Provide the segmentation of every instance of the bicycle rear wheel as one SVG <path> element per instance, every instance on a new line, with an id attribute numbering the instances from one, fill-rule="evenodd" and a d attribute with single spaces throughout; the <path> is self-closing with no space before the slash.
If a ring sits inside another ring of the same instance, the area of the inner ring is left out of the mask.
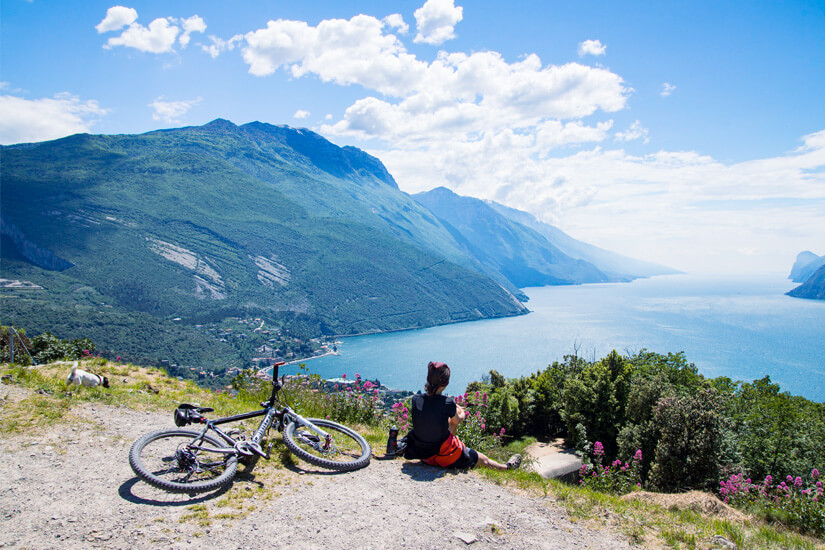
<path id="1" fill-rule="evenodd" d="M 330 435 L 329 445 L 316 432 L 295 422 L 290 422 L 285 428 L 283 435 L 284 440 L 290 451 L 310 464 L 329 469 L 341 471 L 353 471 L 367 466 L 370 462 L 371 450 L 370 446 L 360 434 L 347 427 L 332 421 L 321 419 L 306 419 L 311 423 L 325 431 Z"/>
<path id="2" fill-rule="evenodd" d="M 147 434 L 136 441 L 131 448 L 129 456 L 130 465 L 137 476 L 152 486 L 172 493 L 192 493 L 207 492 L 218 488 L 231 481 L 237 471 L 238 457 L 234 454 L 219 453 L 210 449 L 227 447 L 226 445 L 213 436 L 194 431 L 178 429 L 170 429 Z"/>

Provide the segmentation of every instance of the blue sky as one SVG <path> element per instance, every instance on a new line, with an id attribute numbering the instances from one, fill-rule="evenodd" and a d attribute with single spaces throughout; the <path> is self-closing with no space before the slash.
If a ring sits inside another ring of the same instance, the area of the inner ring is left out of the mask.
<path id="1" fill-rule="evenodd" d="M 0 71 L 0 144 L 53 139 L 78 132 L 138 133 L 160 128 L 202 124 L 219 117 L 241 124 L 255 120 L 313 129 L 339 145 L 356 145 L 382 159 L 403 190 L 413 193 L 444 185 L 463 195 L 495 200 L 527 211 L 582 240 L 615 251 L 689 271 L 788 271 L 798 251 L 825 252 L 825 2 L 463 2 L 456 0 L 389 2 L 77 2 L 6 0 L 1 4 L 2 45 Z"/>

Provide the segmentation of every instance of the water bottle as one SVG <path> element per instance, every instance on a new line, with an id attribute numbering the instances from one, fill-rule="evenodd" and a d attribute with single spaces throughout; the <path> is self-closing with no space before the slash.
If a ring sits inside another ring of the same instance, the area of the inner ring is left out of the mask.
<path id="1" fill-rule="evenodd" d="M 395 454 L 397 450 L 397 442 L 398 430 L 397 426 L 393 425 L 389 431 L 389 436 L 387 441 L 386 452 L 387 455 Z"/>

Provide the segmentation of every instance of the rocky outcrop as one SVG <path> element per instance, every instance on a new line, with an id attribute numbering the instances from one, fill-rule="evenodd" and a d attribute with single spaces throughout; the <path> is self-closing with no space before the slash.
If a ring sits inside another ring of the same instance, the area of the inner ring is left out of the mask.
<path id="1" fill-rule="evenodd" d="M 798 254 L 789 276 L 792 281 L 800 283 L 804 283 L 818 269 L 825 264 L 825 256 L 820 257 L 809 251 L 804 251 Z"/>
<path id="2" fill-rule="evenodd" d="M 0 216 L 0 234 L 9 238 L 15 249 L 20 255 L 28 261 L 37 266 L 44 269 L 54 271 L 63 271 L 74 266 L 74 264 L 64 259 L 59 257 L 49 250 L 41 247 L 28 240 L 21 230 L 14 224 L 4 217 Z"/>

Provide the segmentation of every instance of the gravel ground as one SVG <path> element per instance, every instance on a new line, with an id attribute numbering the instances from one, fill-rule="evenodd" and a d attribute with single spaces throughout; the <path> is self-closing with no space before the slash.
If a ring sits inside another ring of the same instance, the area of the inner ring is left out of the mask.
<path id="1" fill-rule="evenodd" d="M 414 462 L 373 460 L 367 468 L 356 472 L 331 474 L 298 461 L 286 469 L 262 460 L 252 474 L 239 477 L 226 491 L 195 497 L 172 495 L 154 489 L 136 478 L 128 465 L 128 450 L 135 439 L 152 430 L 173 427 L 171 413 L 138 412 L 126 408 L 86 404 L 71 411 L 74 419 L 36 435 L 11 436 L 0 441 L 0 548 L 120 549 L 195 548 L 235 549 L 282 548 L 408 548 L 412 549 L 447 548 L 568 549 L 632 547 L 622 534 L 596 530 L 568 519 L 565 511 L 547 499 L 525 495 L 466 472 L 451 473 Z"/>

